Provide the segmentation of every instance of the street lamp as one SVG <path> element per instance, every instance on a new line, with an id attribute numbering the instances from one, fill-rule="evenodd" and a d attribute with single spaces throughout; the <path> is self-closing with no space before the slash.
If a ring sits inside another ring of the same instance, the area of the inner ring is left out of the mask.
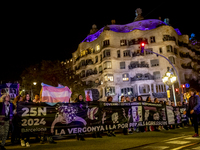
<path id="1" fill-rule="evenodd" d="M 170 71 L 166 72 L 164 76 L 162 78 L 163 83 L 169 86 L 172 85 L 173 94 L 174 98 L 174 103 L 176 107 L 176 100 L 174 88 L 174 84 L 176 81 L 177 77 L 170 72 L 168 72 Z"/>
<path id="2" fill-rule="evenodd" d="M 31 98 L 33 98 L 33 92 L 32 83 L 31 86 Z M 33 82 L 34 87 L 36 84 L 37 86 L 37 82 Z"/>

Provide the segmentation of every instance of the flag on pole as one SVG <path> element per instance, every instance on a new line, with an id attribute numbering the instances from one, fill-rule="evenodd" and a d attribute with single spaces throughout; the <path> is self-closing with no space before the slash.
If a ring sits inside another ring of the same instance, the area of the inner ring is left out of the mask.
<path id="1" fill-rule="evenodd" d="M 62 102 L 66 102 L 68 103 L 70 99 L 72 93 L 70 89 L 66 86 L 63 86 L 59 84 L 59 86 L 58 87 L 54 87 L 43 83 L 41 84 L 42 86 L 42 102 L 55 103 Z"/>

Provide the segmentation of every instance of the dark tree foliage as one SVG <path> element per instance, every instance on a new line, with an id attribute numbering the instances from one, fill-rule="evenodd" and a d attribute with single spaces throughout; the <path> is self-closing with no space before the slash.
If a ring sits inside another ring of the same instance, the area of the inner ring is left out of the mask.
<path id="1" fill-rule="evenodd" d="M 22 72 L 21 77 L 22 79 L 20 85 L 21 85 L 21 89 L 25 89 L 24 93 L 28 93 L 32 95 L 33 97 L 35 94 L 39 94 L 41 90 L 41 85 L 42 81 L 43 83 L 57 87 L 59 83 L 60 84 L 66 86 L 67 86 L 72 89 L 72 100 L 76 100 L 74 99 L 80 94 L 82 94 L 84 98 L 85 96 L 84 91 L 85 89 L 90 87 L 90 86 L 85 84 L 85 82 L 83 82 L 80 80 L 78 75 L 75 75 L 74 71 L 69 69 L 66 69 L 64 65 L 62 65 L 60 61 L 48 61 L 44 60 L 38 64 L 31 66 L 27 68 Z M 37 82 L 37 84 L 33 86 L 33 82 Z"/>

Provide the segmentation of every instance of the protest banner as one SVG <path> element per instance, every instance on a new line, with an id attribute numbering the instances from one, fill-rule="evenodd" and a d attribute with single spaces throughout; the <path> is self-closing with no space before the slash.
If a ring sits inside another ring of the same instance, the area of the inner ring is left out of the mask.
<path id="1" fill-rule="evenodd" d="M 148 103 L 144 102 L 121 103 L 117 103 L 99 102 L 95 101 L 95 102 L 69 103 L 57 103 L 53 106 L 47 104 L 49 103 L 28 103 L 20 102 L 18 103 L 17 112 L 22 121 L 21 124 L 21 132 L 39 132 L 43 131 L 52 133 L 54 135 L 73 134 L 82 133 L 120 129 L 133 127 L 138 126 L 148 126 L 153 125 L 157 126 L 162 125 L 169 125 L 181 122 L 180 115 L 180 111 L 183 107 L 180 110 L 179 107 L 166 106 L 161 104 Z"/>

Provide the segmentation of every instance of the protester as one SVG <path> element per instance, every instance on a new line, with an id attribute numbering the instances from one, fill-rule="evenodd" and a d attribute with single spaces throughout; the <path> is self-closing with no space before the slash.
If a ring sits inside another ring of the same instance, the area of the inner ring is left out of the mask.
<path id="1" fill-rule="evenodd" d="M 146 100 L 146 102 L 151 102 L 151 97 L 149 95 Z"/>
<path id="2" fill-rule="evenodd" d="M 130 102 L 130 98 L 128 96 L 125 98 L 126 102 Z"/>
<path id="3" fill-rule="evenodd" d="M 136 98 L 134 97 L 132 97 L 131 100 L 131 102 L 136 102 Z"/>
<path id="4" fill-rule="evenodd" d="M 154 98 L 154 103 L 158 103 L 157 104 L 159 103 L 158 98 Z"/>
<path id="5" fill-rule="evenodd" d="M 139 102 L 143 101 L 142 97 L 141 96 L 137 96 L 137 102 Z"/>
<path id="6" fill-rule="evenodd" d="M 36 98 L 32 101 L 35 103 L 40 103 L 41 102 L 40 99 L 39 94 L 36 94 L 35 97 Z"/>
<path id="7" fill-rule="evenodd" d="M 23 96 L 23 101 L 26 102 L 31 102 L 31 99 L 29 94 L 27 92 L 27 94 Z"/>
<path id="8" fill-rule="evenodd" d="M 19 96 L 16 96 L 13 102 L 13 105 L 16 106 L 17 104 L 17 102 L 23 101 L 23 97 L 21 95 L 17 95 Z"/>
<path id="9" fill-rule="evenodd" d="M 9 130 L 10 122 L 12 121 L 13 113 L 14 108 L 12 103 L 10 103 L 10 96 L 7 94 L 6 94 L 1 97 L 1 102 L 3 103 L 0 103 L 0 138 L 2 139 L 1 146 L 1 150 L 5 150 L 7 149 L 3 146 L 5 145 Z"/>
<path id="10" fill-rule="evenodd" d="M 19 116 L 18 116 L 16 112 L 17 108 L 17 102 L 19 102 L 23 101 L 23 97 L 21 95 L 17 95 L 19 96 L 16 96 L 13 102 L 14 107 L 15 111 L 14 116 L 13 114 L 12 127 L 11 142 L 13 144 L 16 142 L 14 141 L 19 139 L 20 141 L 20 132 L 21 130 L 19 126 L 20 121 L 21 121 Z"/>
<path id="11" fill-rule="evenodd" d="M 200 99 L 198 95 L 196 95 L 196 90 L 192 88 L 189 91 L 189 92 L 191 96 L 189 99 L 189 104 L 187 108 L 187 111 L 183 113 L 186 114 L 187 112 L 187 114 L 191 119 L 192 122 L 194 126 L 195 134 L 194 133 L 193 137 L 199 137 L 198 130 L 198 118 L 199 120 L 198 116 L 200 113 Z"/>
<path id="12" fill-rule="evenodd" d="M 111 137 L 112 136 L 116 137 L 114 136 L 116 136 L 113 129 L 112 130 L 108 129 L 107 136 Z M 108 96 L 107 98 L 107 102 L 110 103 L 112 103 L 113 98 L 111 97 L 113 96 Z M 112 108 L 111 110 L 107 110 L 110 112 L 112 112 Z"/>
<path id="13" fill-rule="evenodd" d="M 121 101 L 119 102 L 125 102 L 125 97 L 123 96 L 121 96 Z"/>
<path id="14" fill-rule="evenodd" d="M 88 89 L 86 96 L 86 101 L 92 101 L 92 99 L 90 97 L 90 91 Z"/>
<path id="15" fill-rule="evenodd" d="M 126 128 L 123 129 L 123 134 L 126 135 L 128 135 L 128 129 Z M 123 95 L 121 98 L 121 103 L 126 102 L 128 101 L 125 101 L 125 97 Z M 126 100 L 129 100 L 127 98 L 126 96 Z"/>
<path id="16" fill-rule="evenodd" d="M 85 110 L 83 107 L 84 104 L 85 106 L 85 103 L 83 99 L 83 96 L 80 94 L 79 94 L 76 100 L 76 103 L 80 104 L 79 107 L 79 109 L 84 110 Z M 77 140 L 85 141 L 84 134 L 85 133 L 79 133 L 75 134 L 77 135 Z"/>

